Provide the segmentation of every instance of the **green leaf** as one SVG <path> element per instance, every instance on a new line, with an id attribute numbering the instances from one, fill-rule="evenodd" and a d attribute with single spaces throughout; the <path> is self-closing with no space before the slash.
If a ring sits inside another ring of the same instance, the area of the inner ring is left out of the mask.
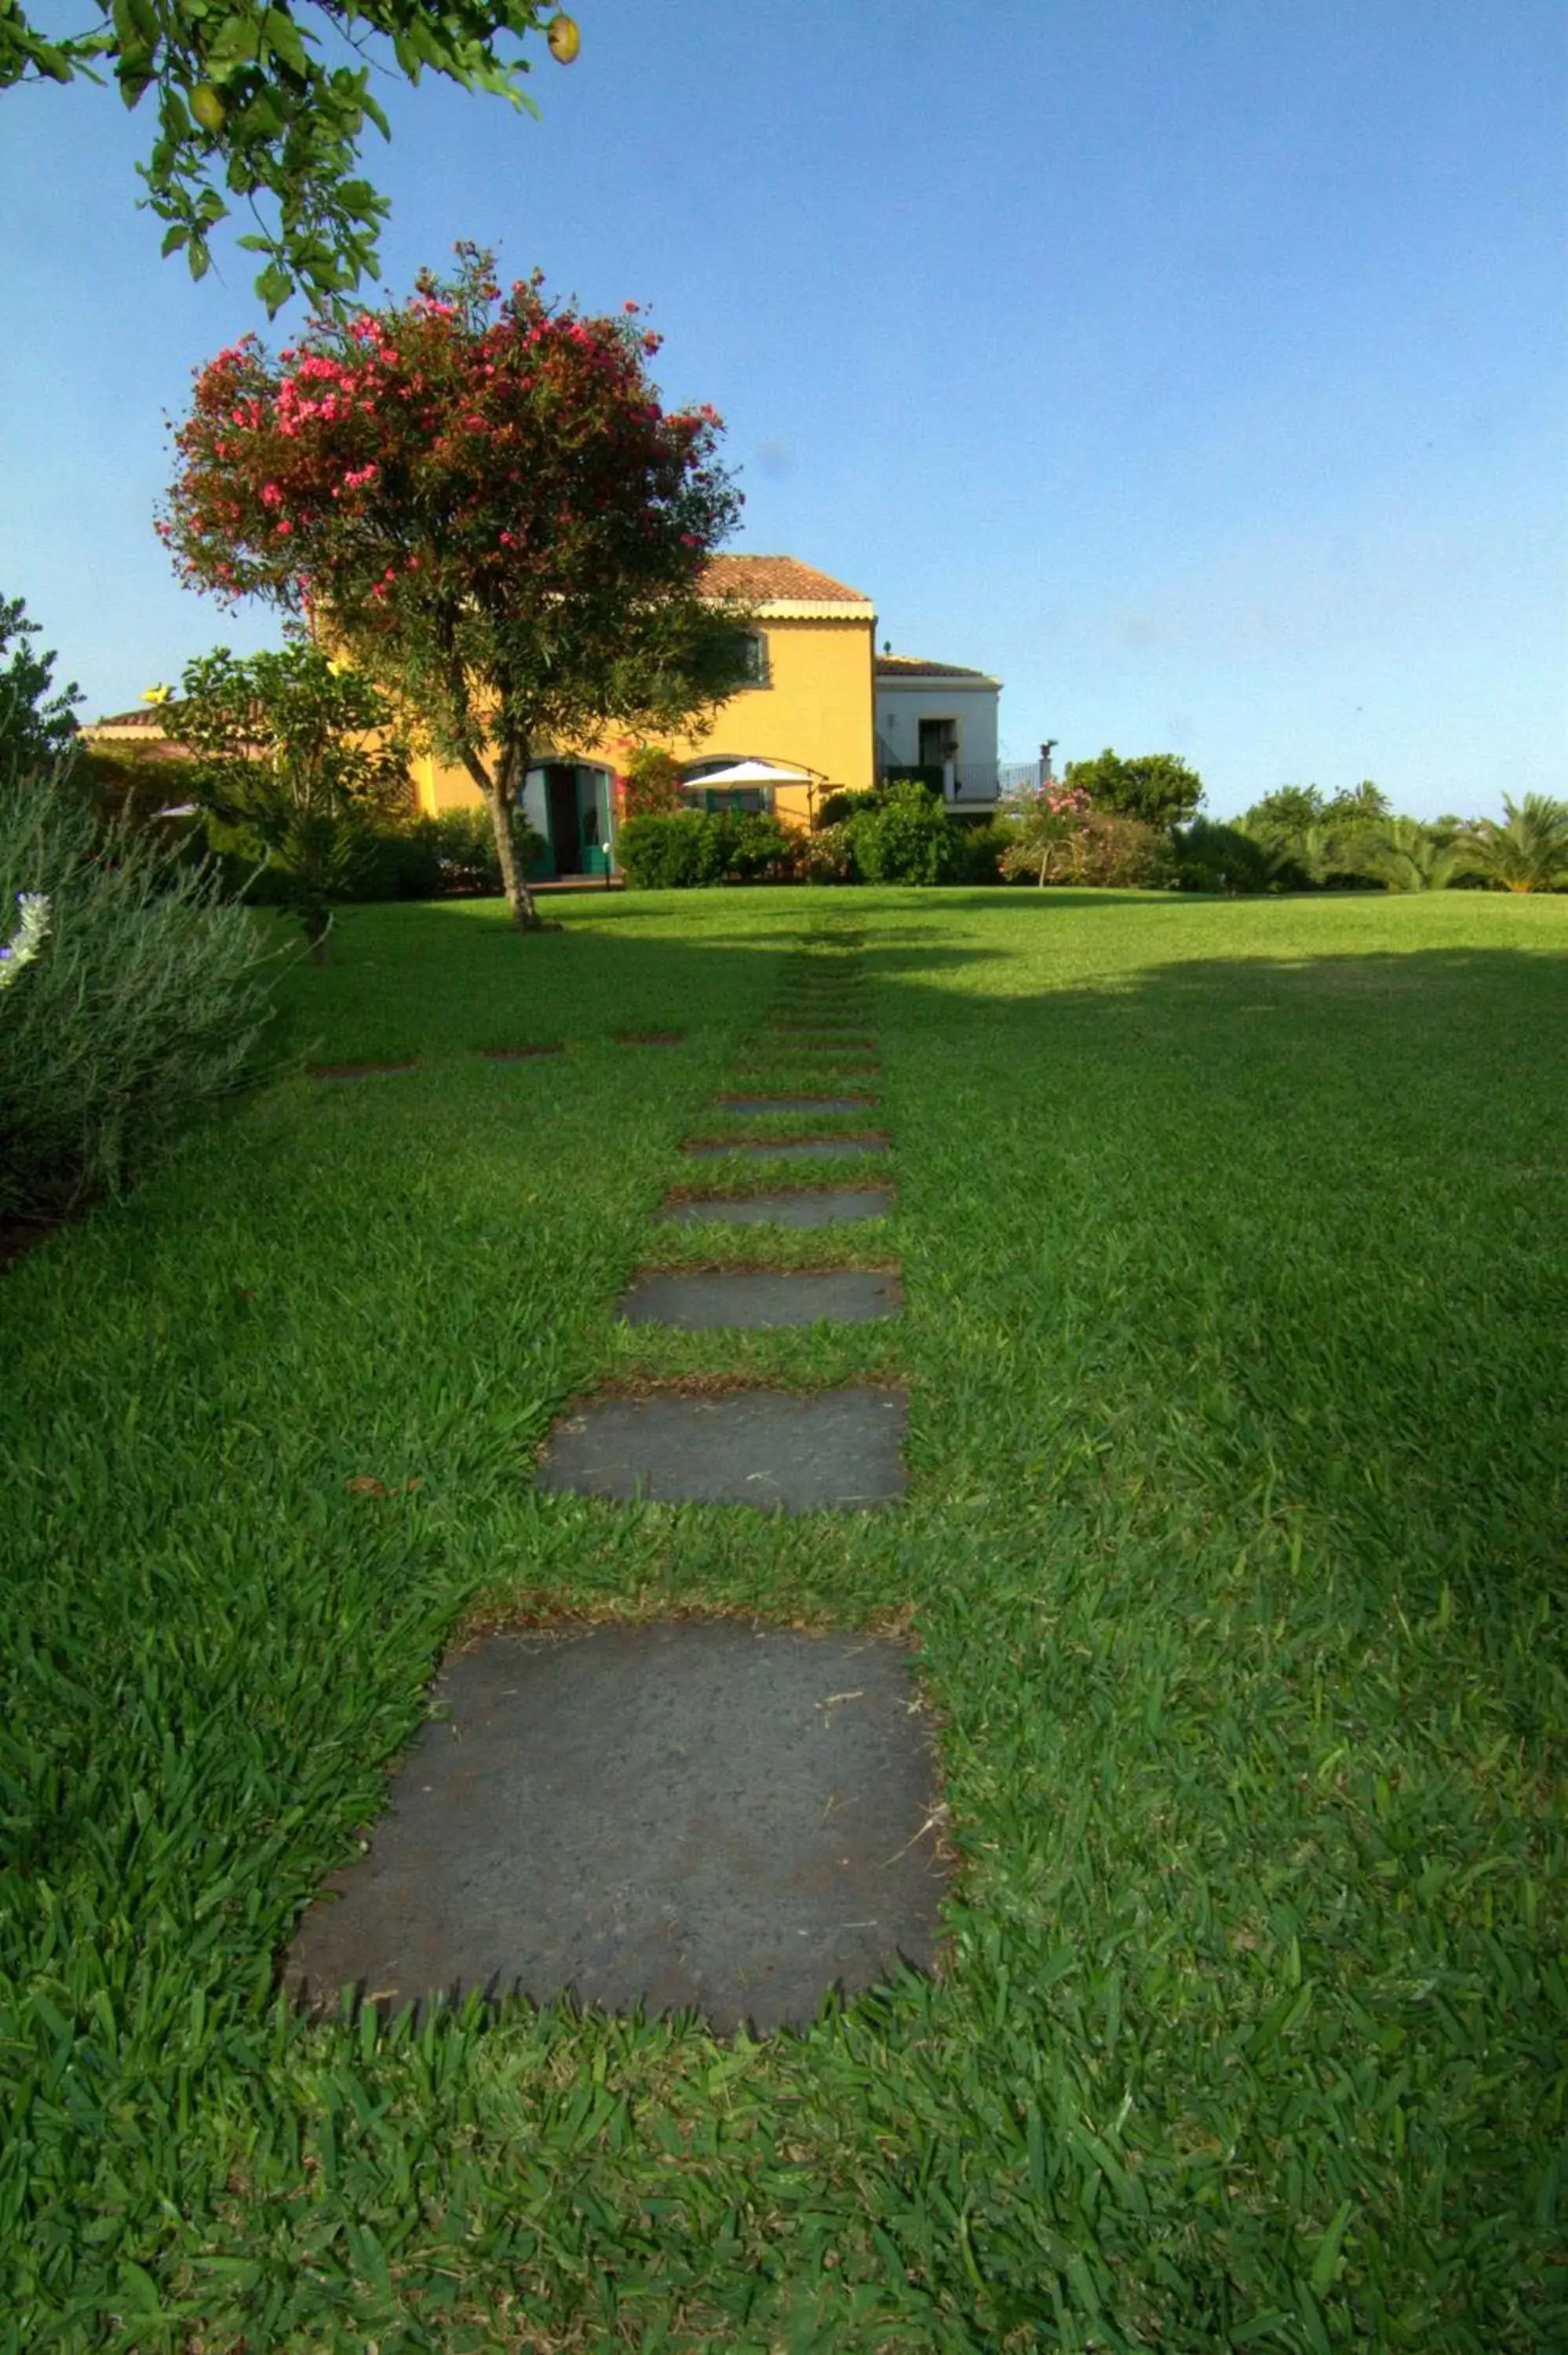
<path id="1" fill-rule="evenodd" d="M 310 73 L 310 61 L 299 27 L 288 11 L 280 7 L 269 7 L 263 19 L 263 33 L 266 43 L 290 70 L 304 80 Z"/>
<path id="2" fill-rule="evenodd" d="M 1332 2286 L 1339 2270 L 1341 2246 L 1346 2230 L 1354 2211 L 1354 2202 L 1348 2200 L 1341 2204 L 1318 2248 L 1309 2276 L 1310 2287 L 1315 2296 L 1322 2297 Z"/>
<path id="3" fill-rule="evenodd" d="M 295 282 L 290 271 L 277 259 L 267 269 L 259 274 L 253 282 L 255 291 L 266 306 L 270 316 L 274 316 L 293 293 Z"/>

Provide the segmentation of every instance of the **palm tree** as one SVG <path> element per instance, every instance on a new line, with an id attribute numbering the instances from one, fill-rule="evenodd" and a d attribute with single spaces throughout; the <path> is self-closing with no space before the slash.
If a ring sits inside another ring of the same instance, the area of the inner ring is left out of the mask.
<path id="1" fill-rule="evenodd" d="M 1366 851 L 1367 872 L 1392 891 L 1414 892 L 1446 889 L 1468 863 L 1458 844 L 1444 841 L 1418 821 L 1404 816 L 1388 817 L 1369 843 Z"/>
<path id="2" fill-rule="evenodd" d="M 1547 891 L 1568 887 L 1568 802 L 1532 793 L 1519 806 L 1504 795 L 1505 821 L 1479 820 L 1457 845 L 1466 855 L 1467 863 L 1489 880 L 1512 892 Z"/>

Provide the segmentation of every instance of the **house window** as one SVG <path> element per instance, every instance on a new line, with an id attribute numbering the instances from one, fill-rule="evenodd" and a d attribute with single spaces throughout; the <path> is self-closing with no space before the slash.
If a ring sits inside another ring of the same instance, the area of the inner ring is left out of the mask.
<path id="1" fill-rule="evenodd" d="M 770 794 L 768 788 L 703 789 L 703 807 L 707 814 L 766 813 L 770 805 Z"/>
<path id="2" fill-rule="evenodd" d="M 734 666 L 738 685 L 747 687 L 766 687 L 769 682 L 767 636 L 764 633 L 755 630 L 736 631 L 734 637 Z"/>

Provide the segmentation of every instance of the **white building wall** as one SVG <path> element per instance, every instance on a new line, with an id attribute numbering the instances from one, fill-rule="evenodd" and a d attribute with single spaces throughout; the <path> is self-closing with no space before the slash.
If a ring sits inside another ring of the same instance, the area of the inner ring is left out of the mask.
<path id="1" fill-rule="evenodd" d="M 997 763 L 999 735 L 999 688 L 989 683 L 924 678 L 916 683 L 877 679 L 875 689 L 875 724 L 879 746 L 886 760 L 896 765 L 913 765 L 918 761 L 919 724 L 922 719 L 951 719 L 958 739 L 957 762 L 961 769 L 993 767 Z"/>

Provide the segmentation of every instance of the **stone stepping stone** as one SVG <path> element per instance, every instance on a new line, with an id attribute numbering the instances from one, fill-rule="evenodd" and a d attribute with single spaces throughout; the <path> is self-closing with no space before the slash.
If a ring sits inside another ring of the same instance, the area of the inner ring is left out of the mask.
<path id="1" fill-rule="evenodd" d="M 408 1073 L 419 1069 L 418 1058 L 400 1060 L 353 1062 L 333 1065 L 307 1065 L 308 1075 L 316 1081 L 328 1083 L 344 1083 L 377 1076 Z"/>
<path id="2" fill-rule="evenodd" d="M 811 1229 L 877 1219 L 892 1214 L 895 1199 L 891 1188 L 883 1187 L 860 1189 L 817 1189 L 735 1197 L 712 1197 L 665 1203 L 657 1213 L 655 1223 L 690 1226 L 715 1223 L 747 1225 L 771 1225 L 789 1229 Z"/>
<path id="3" fill-rule="evenodd" d="M 486 1059 L 503 1061 L 527 1060 L 561 1055 L 566 1051 L 562 1042 L 553 1042 L 504 1047 L 486 1048 L 479 1050 Z"/>
<path id="4" fill-rule="evenodd" d="M 684 1032 L 625 1032 L 613 1034 L 613 1040 L 617 1045 L 666 1047 L 678 1045 L 684 1042 Z"/>
<path id="5" fill-rule="evenodd" d="M 782 1049 L 810 1051 L 826 1049 L 873 1051 L 877 1044 L 875 1035 L 860 1025 L 769 1023 L 761 1027 L 756 1036 L 760 1042 Z"/>
<path id="6" fill-rule="evenodd" d="M 733 1141 L 701 1141 L 685 1144 L 681 1150 L 694 1158 L 718 1158 L 731 1155 L 787 1159 L 852 1157 L 885 1154 L 889 1148 L 889 1140 L 884 1135 L 866 1137 L 830 1137 L 780 1141 L 738 1138 Z"/>
<path id="7" fill-rule="evenodd" d="M 872 1035 L 863 1018 L 853 1016 L 818 1015 L 807 1013 L 797 1016 L 776 1014 L 770 1017 L 763 1027 L 775 1031 L 824 1033 L 852 1032 L 862 1036 Z"/>
<path id="8" fill-rule="evenodd" d="M 836 1114 L 863 1111 L 874 1107 L 878 1100 L 873 1095 L 857 1094 L 842 1096 L 816 1096 L 805 1095 L 719 1098 L 715 1101 L 724 1111 L 739 1115 L 765 1115 L 779 1114 Z"/>
<path id="9" fill-rule="evenodd" d="M 825 1509 L 862 1510 L 900 1497 L 906 1483 L 899 1448 L 906 1421 L 906 1394 L 897 1389 L 853 1385 L 808 1395 L 762 1389 L 708 1391 L 665 1391 L 635 1397 L 599 1395 L 556 1427 L 538 1473 L 540 1488 L 625 1500 L 736 1504 L 794 1513 Z"/>
<path id="10" fill-rule="evenodd" d="M 649 1272 L 637 1277 L 618 1303 L 618 1314 L 629 1325 L 652 1325 L 684 1330 L 741 1329 L 757 1330 L 810 1326 L 822 1322 L 856 1323 L 897 1317 L 905 1303 L 899 1278 L 890 1272 L 855 1270 L 795 1271 L 727 1270 Z"/>
<path id="11" fill-rule="evenodd" d="M 903 1960 L 923 1970 L 933 1965 L 946 1870 L 938 1853 L 934 1753 L 903 1647 L 885 1639 L 713 1621 L 496 1635 L 450 1662 L 434 1689 L 438 1708 L 406 1753 L 366 1854 L 333 1875 L 302 1920 L 287 1960 L 286 1983 L 293 1998 L 327 2012 L 350 1985 L 394 2013 L 443 1996 L 521 1994 L 541 2003 L 564 1993 L 597 2010 L 696 2011 L 716 2033 L 810 2027 L 832 1988 L 852 1997 L 878 1984 Z"/>

